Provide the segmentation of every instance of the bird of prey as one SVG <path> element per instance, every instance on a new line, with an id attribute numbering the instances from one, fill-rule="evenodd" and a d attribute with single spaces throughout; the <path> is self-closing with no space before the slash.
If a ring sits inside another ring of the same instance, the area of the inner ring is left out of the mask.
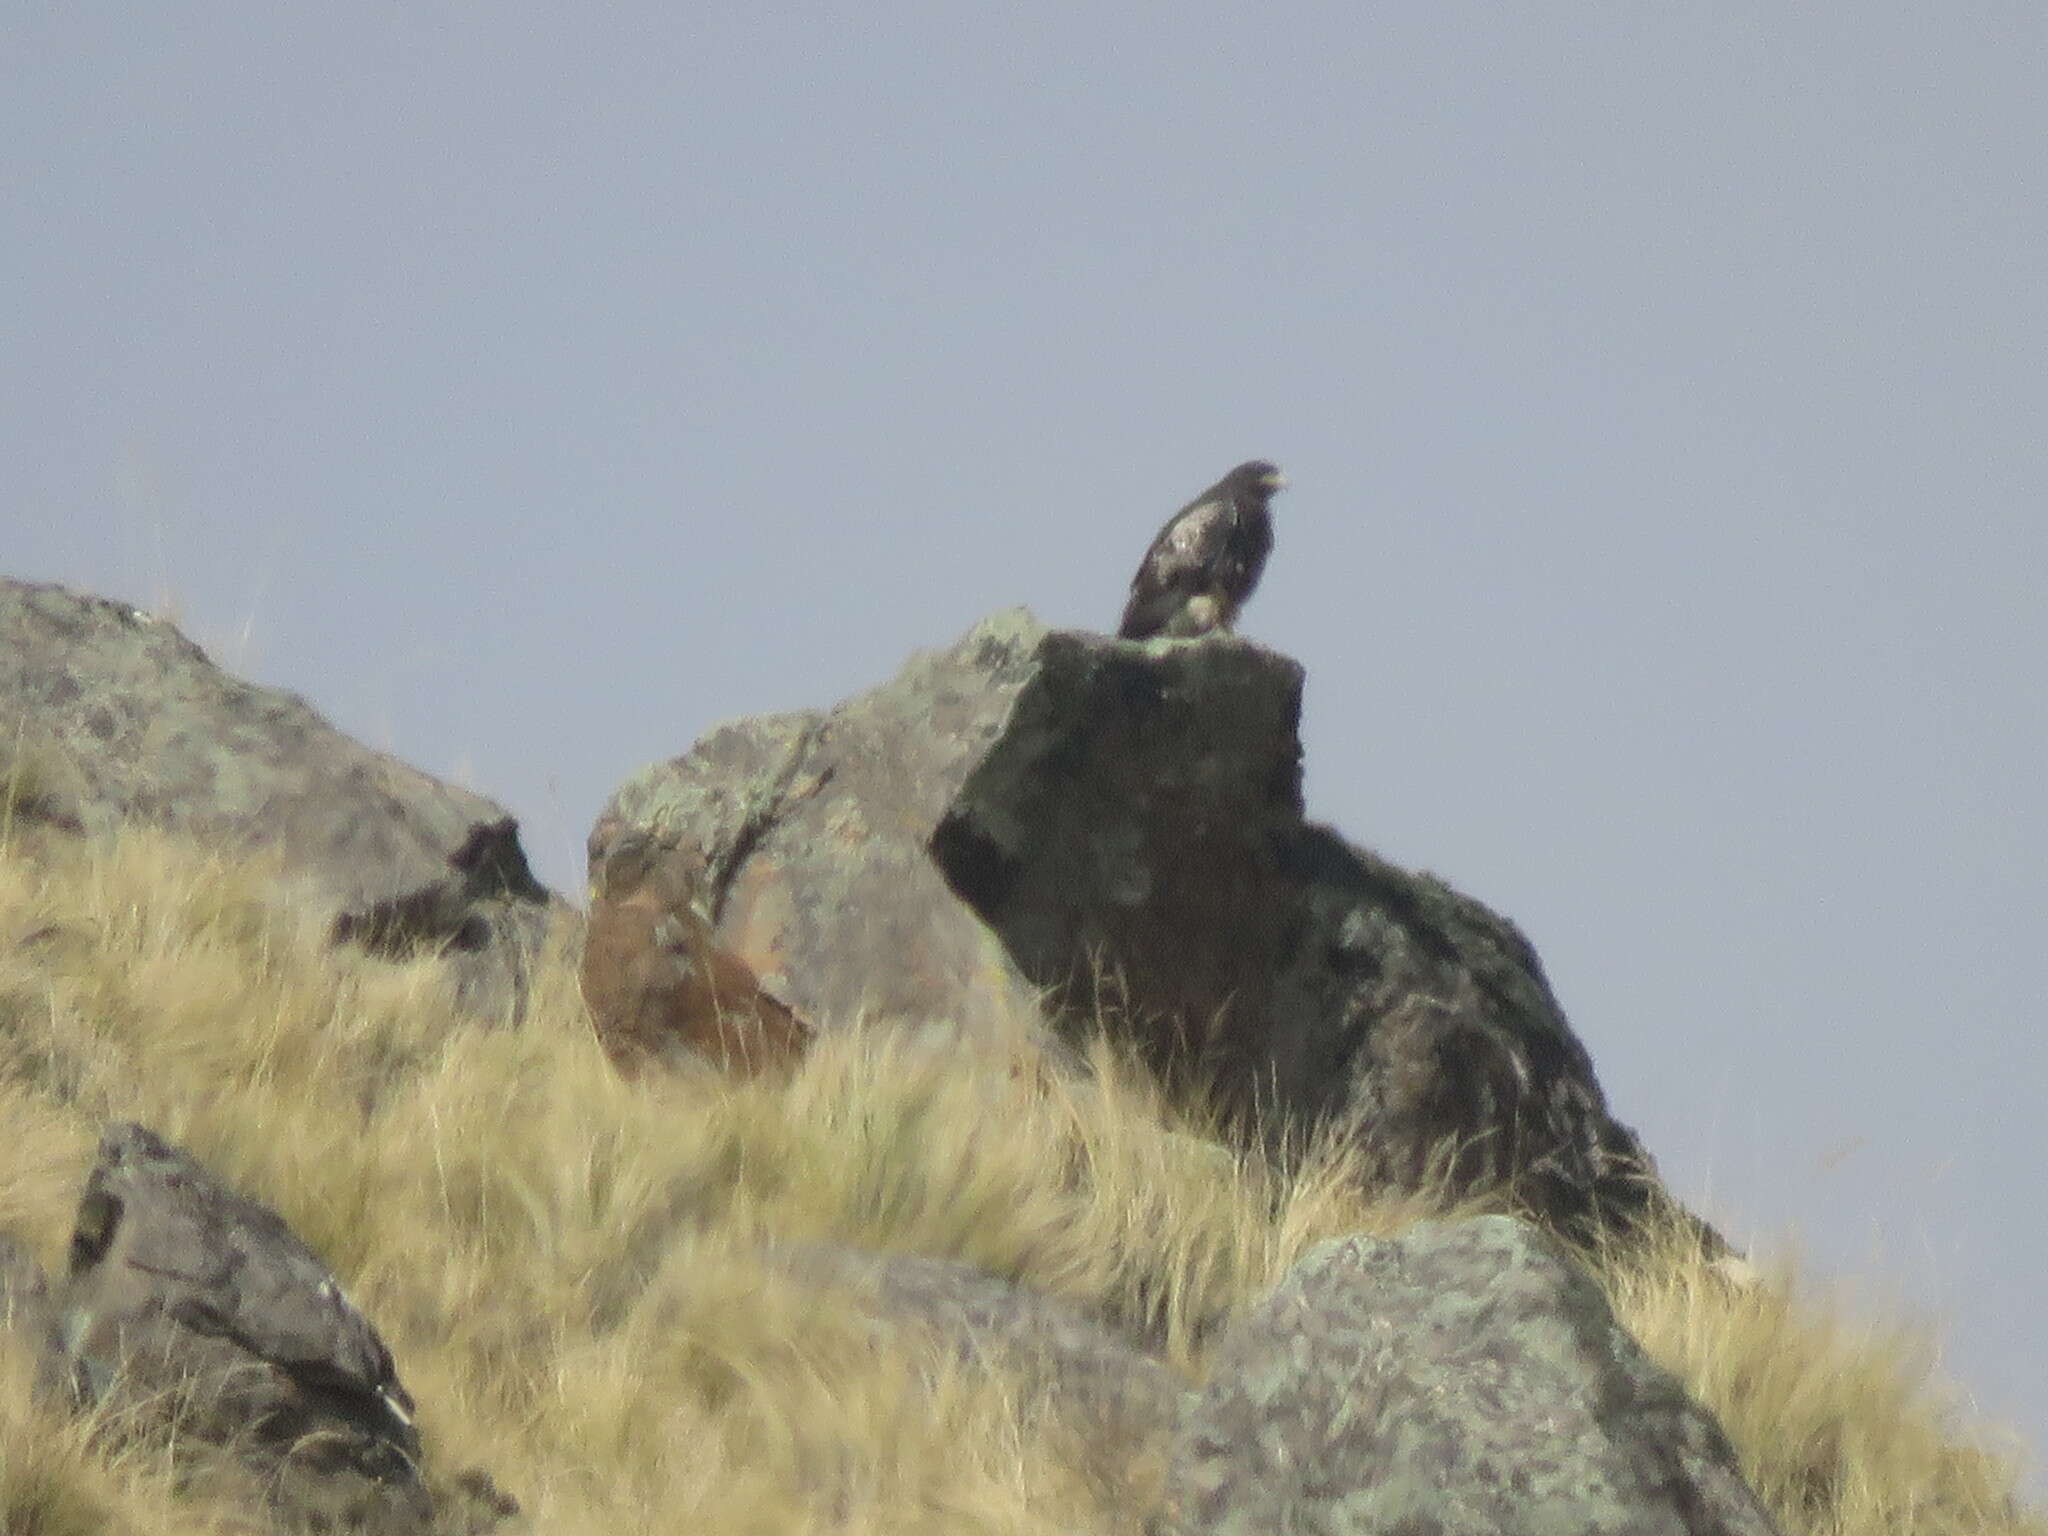
<path id="1" fill-rule="evenodd" d="M 1288 483 L 1275 465 L 1258 459 L 1238 466 L 1182 509 L 1159 531 L 1138 568 L 1118 632 L 1120 638 L 1187 637 L 1230 628 L 1258 580 L 1273 544 L 1269 497 Z"/>

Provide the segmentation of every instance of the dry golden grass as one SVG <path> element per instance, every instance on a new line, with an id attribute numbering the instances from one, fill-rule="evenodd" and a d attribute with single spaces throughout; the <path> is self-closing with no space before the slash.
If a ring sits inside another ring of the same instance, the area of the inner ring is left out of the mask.
<path id="1" fill-rule="evenodd" d="M 1156 1339 L 1176 1371 L 1199 1380 L 1208 1338 L 1315 1241 L 1349 1231 L 1395 1231 L 1417 1213 L 1360 1199 L 1336 1154 L 1314 1156 L 1288 1181 L 1224 1151 L 1103 1048 L 1092 1082 L 858 1028 L 830 1033 L 791 1082 L 619 1082 L 590 1035 L 567 955 L 544 966 L 525 1022 L 486 1029 L 455 1014 L 431 961 L 402 967 L 328 950 L 314 926 L 273 906 L 264 869 L 224 865 L 141 831 L 101 844 L 53 840 L 32 857 L 20 830 L 0 850 L 0 1127 L 13 1153 L 0 1167 L 0 1218 L 55 1269 L 101 1124 L 135 1117 L 180 1142 L 238 1187 L 274 1205 L 334 1266 L 389 1341 L 419 1405 L 431 1473 L 485 1466 L 547 1532 L 1138 1532 L 1159 1472 L 1158 1444 L 1089 1444 L 1042 1396 L 907 1329 L 878 1349 L 872 1322 L 791 1279 L 762 1256 L 763 1241 L 820 1241 L 953 1258 L 1103 1310 Z M 1940 1408 L 1913 1388 L 1908 1352 L 1790 1301 L 1784 1280 L 1734 1292 L 1674 1249 L 1609 1269 L 1624 1319 L 1718 1411 L 1792 1532 L 2043 1532 L 2010 1510 L 2006 1465 L 1960 1444 Z M 0 1530 L 12 1536 L 248 1530 L 236 1501 L 178 1484 L 160 1451 L 119 1450 L 30 1401 L 24 1359 L 0 1357 Z"/>
<path id="2" fill-rule="evenodd" d="M 1741 1456 L 1744 1471 L 1789 1531 L 1825 1536 L 1872 1536 L 1881 1531 L 1943 1536 L 1991 1532 L 2043 1534 L 2048 1523 L 2017 1503 L 2017 1455 L 1992 1452 L 1986 1430 L 1970 1424 L 1934 1371 L 1930 1337 L 1921 1325 L 1858 1319 L 1801 1284 L 1795 1267 L 1782 1262 L 1734 1279 L 1699 1260 L 1688 1239 L 1673 1235 L 1643 1251 L 1611 1257 L 1600 1269 L 1620 1320 L 1654 1357 L 1682 1378 L 1719 1419 Z"/>

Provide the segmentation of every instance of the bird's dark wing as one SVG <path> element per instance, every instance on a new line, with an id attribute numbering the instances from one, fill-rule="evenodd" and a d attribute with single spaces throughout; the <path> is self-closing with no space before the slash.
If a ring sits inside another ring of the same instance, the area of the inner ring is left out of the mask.
<path id="1" fill-rule="evenodd" d="M 1138 569 L 1118 634 L 1126 638 L 1141 638 L 1159 632 L 1184 602 L 1205 590 L 1226 547 L 1231 523 L 1231 507 L 1225 498 L 1210 497 L 1195 502 L 1171 519 L 1154 539 Z"/>

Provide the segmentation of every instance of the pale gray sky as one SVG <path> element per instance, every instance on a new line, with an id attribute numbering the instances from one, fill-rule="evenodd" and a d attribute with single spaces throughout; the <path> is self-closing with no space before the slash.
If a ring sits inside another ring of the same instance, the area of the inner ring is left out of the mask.
<path id="1" fill-rule="evenodd" d="M 224 662 L 304 692 L 348 730 L 511 804 L 548 879 L 577 887 L 582 834 L 613 783 L 729 715 L 836 700 L 997 607 L 1023 602 L 1054 623 L 1108 628 L 1137 555 L 1163 516 L 1238 459 L 1270 456 L 1290 472 L 1274 562 L 1242 628 L 1304 661 L 1311 811 L 1394 858 L 1437 870 L 1523 924 L 1625 1118 L 1639 1127 L 1678 1188 L 1741 1234 L 1942 1323 L 1950 1369 L 1986 1410 L 2048 1444 L 2041 1294 L 2048 873 L 2042 685 L 2048 550 L 2048 24 L 2039 5 L 1123 5 L 782 7 L 454 5 L 97 7 L 61 0 L 0 0 L 0 569 L 174 608 Z"/>

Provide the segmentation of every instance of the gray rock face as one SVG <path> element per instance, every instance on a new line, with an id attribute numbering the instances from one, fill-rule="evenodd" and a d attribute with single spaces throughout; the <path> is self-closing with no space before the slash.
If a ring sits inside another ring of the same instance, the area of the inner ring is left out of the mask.
<path id="1" fill-rule="evenodd" d="M 865 1011 L 954 1020 L 971 1032 L 990 1030 L 1048 991 L 1085 1023 L 1102 1000 L 1162 1073 L 1201 1085 L 1230 1114 L 1274 1140 L 1333 1124 L 1358 1144 L 1375 1186 L 1466 1192 L 1507 1186 L 1558 1229 L 1581 1234 L 1634 1221 L 1659 1188 L 1634 1134 L 1610 1117 L 1590 1062 L 1551 994 L 1534 951 L 1511 923 L 1431 877 L 1400 870 L 1303 819 L 1298 726 L 1304 673 L 1295 663 L 1232 637 L 1139 644 L 1047 629 L 1017 610 L 987 620 L 946 651 L 915 656 L 895 680 L 825 712 L 749 719 L 718 728 L 682 758 L 647 769 L 618 789 L 590 838 L 593 868 L 628 834 L 664 839 L 697 861 L 717 938 L 801 1015 L 826 1027 Z"/>
<path id="2" fill-rule="evenodd" d="M 117 1123 L 106 1131 L 81 1201 L 62 1298 L 62 1334 L 78 1379 L 88 1396 L 174 1423 L 179 1434 L 228 1448 L 261 1475 L 281 1509 L 353 1528 L 397 1531 L 423 1528 L 433 1511 L 419 1473 L 419 1443 L 409 1397 L 398 1379 L 389 1351 L 328 1270 L 272 1210 L 233 1192 L 185 1153 L 138 1125 Z"/>
<path id="3" fill-rule="evenodd" d="M 0 1231 L 0 1334 L 4 1334 L 35 1363 L 35 1382 L 41 1392 L 57 1395 L 67 1378 L 61 1347 L 57 1308 L 51 1297 L 47 1277 L 37 1260 L 11 1233 Z"/>
<path id="4" fill-rule="evenodd" d="M 837 1293 L 838 1305 L 850 1304 L 871 1321 L 880 1348 L 900 1349 L 899 1337 L 908 1329 L 939 1341 L 959 1364 L 997 1370 L 1021 1410 L 1033 1417 L 1045 1409 L 1068 1436 L 1071 1464 L 1123 1507 L 1154 1507 L 1185 1391 L 1177 1375 L 1092 1309 L 1013 1283 L 962 1262 L 820 1244 L 800 1244 L 770 1251 L 785 1272 L 811 1286 Z"/>
<path id="5" fill-rule="evenodd" d="M 952 797 L 1002 724 L 1013 696 L 1035 670 L 1031 646 L 1043 632 L 1027 615 L 1012 612 L 986 622 L 950 651 L 915 656 L 896 681 L 823 713 L 804 712 L 747 719 L 715 729 L 683 757 L 640 772 L 614 792 L 590 837 L 590 867 L 600 869 L 618 838 L 638 832 L 674 845 L 703 870 L 699 903 L 714 923 L 716 938 L 799 1016 L 823 1026 L 865 1014 L 949 1020 L 971 1035 L 994 1039 L 1030 1006 L 1036 993 L 996 937 L 951 891 L 925 846 Z"/>
<path id="6" fill-rule="evenodd" d="M 1173 1425 L 1182 1395 L 1180 1383 L 1162 1362 L 1087 1309 L 1018 1285 L 964 1263 L 914 1255 L 877 1252 L 806 1243 L 777 1250 L 775 1256 L 787 1273 L 810 1283 L 848 1293 L 864 1311 L 881 1322 L 914 1325 L 950 1343 L 962 1359 L 1000 1362 L 1025 1389 L 1058 1397 L 1065 1408 L 1129 1439 L 1163 1436 Z"/>
<path id="7" fill-rule="evenodd" d="M 338 934 L 393 956 L 425 948 L 449 951 L 464 998 L 481 1012 L 509 1010 L 522 994 L 526 957 L 550 922 L 550 897 L 530 876 L 509 815 L 491 800 L 444 783 L 341 734 L 296 695 L 251 685 L 220 670 L 173 626 L 123 605 L 52 586 L 0 580 L 0 792 L 18 816 L 77 831 L 103 832 L 133 819 L 178 830 L 230 851 L 275 850 L 301 893 L 335 919 Z"/>
<path id="8" fill-rule="evenodd" d="M 1740 1474 L 1719 1426 L 1617 1326 L 1597 1286 L 1538 1231 L 1505 1217 L 1419 1226 L 1395 1241 L 1351 1237 L 1321 1245 L 1218 1348 L 1210 1383 L 1181 1423 L 1168 1480 L 1164 1531 L 1174 1536 L 1263 1536 L 1279 1530 L 1306 1536 L 1498 1536 L 1771 1536 L 1776 1527 Z"/>

